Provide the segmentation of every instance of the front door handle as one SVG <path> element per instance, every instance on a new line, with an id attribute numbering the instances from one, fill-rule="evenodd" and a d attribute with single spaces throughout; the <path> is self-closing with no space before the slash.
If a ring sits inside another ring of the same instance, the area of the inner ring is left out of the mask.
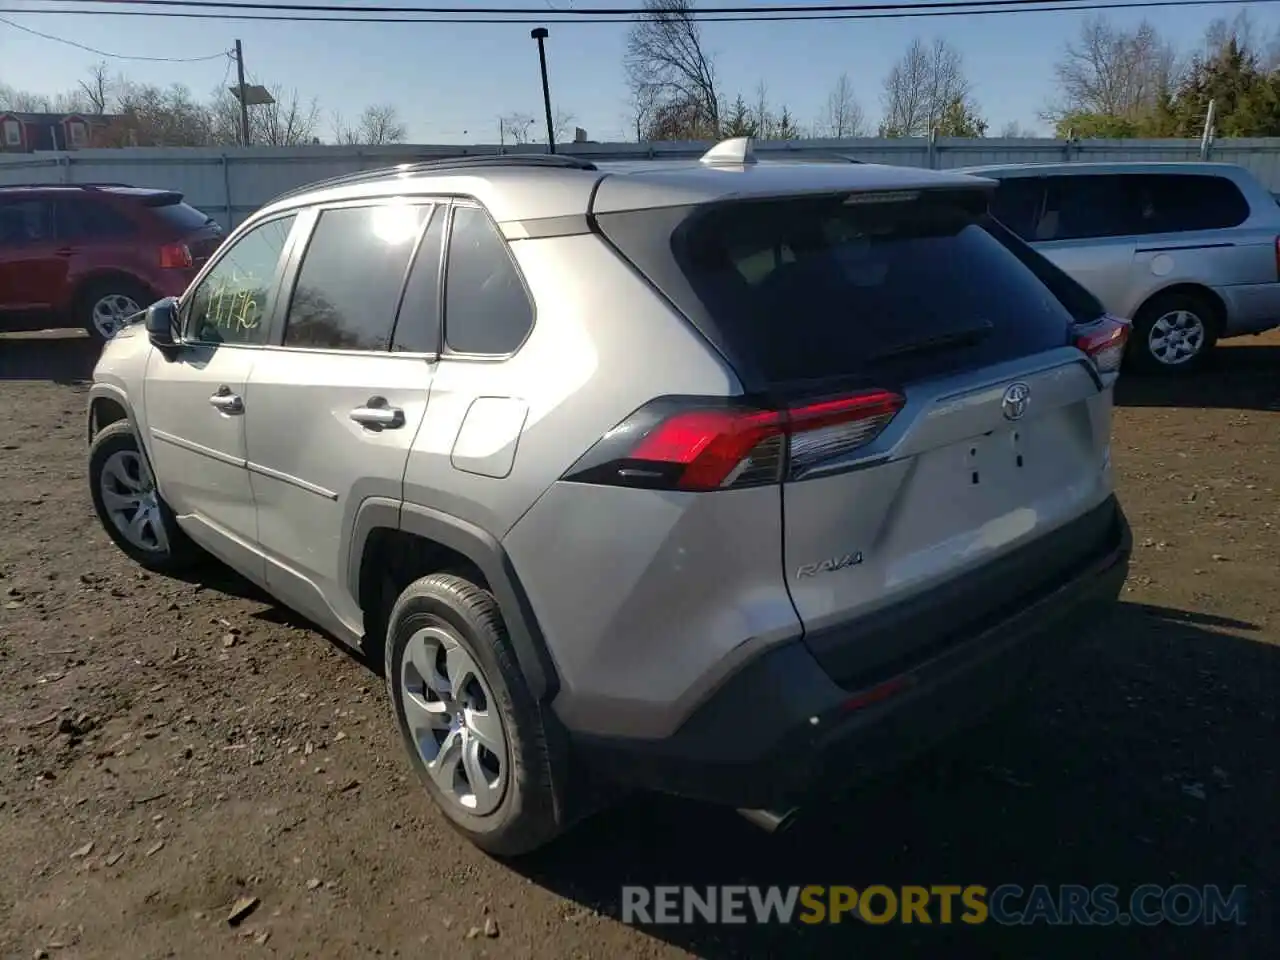
<path id="1" fill-rule="evenodd" d="M 244 405 L 241 397 L 231 392 L 230 388 L 224 385 L 219 387 L 216 393 L 209 398 L 209 403 L 222 413 L 230 415 L 238 415 L 244 413 Z"/>
<path id="2" fill-rule="evenodd" d="M 385 398 L 376 396 L 370 398 L 364 406 L 353 409 L 349 415 L 351 420 L 360 424 L 365 427 L 377 430 L 384 429 L 395 429 L 403 427 L 405 423 L 405 415 L 402 409 L 389 406 Z"/>

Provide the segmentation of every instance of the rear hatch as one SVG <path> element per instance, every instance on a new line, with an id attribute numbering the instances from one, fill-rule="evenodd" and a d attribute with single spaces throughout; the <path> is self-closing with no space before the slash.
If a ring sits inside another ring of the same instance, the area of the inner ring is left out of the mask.
<path id="1" fill-rule="evenodd" d="M 190 255 L 189 269 L 198 270 L 218 248 L 224 237 L 224 231 L 214 218 L 185 202 L 183 194 L 177 191 L 128 187 L 109 188 L 113 194 L 141 205 L 158 223 L 163 234 L 185 246 Z"/>
<path id="2" fill-rule="evenodd" d="M 1112 526 L 1109 461 L 1110 388 L 1094 361 L 1076 346 L 1081 329 L 1097 330 L 1102 309 L 1095 299 L 986 216 L 986 190 L 976 180 L 974 190 L 808 196 L 599 215 L 601 232 L 678 306 L 739 371 L 750 407 L 787 411 L 784 453 L 753 451 L 756 466 L 729 474 L 726 483 L 767 478 L 776 460 L 784 529 L 780 561 L 810 649 L 836 679 L 853 687 L 903 667 L 1063 579 L 1103 549 Z"/>
<path id="3" fill-rule="evenodd" d="M 143 201 L 152 209 L 153 213 L 169 227 L 177 238 L 185 242 L 191 254 L 193 269 L 199 269 L 219 247 L 224 237 L 223 229 L 212 217 L 183 201 L 183 194 L 175 192 L 155 193 Z"/>

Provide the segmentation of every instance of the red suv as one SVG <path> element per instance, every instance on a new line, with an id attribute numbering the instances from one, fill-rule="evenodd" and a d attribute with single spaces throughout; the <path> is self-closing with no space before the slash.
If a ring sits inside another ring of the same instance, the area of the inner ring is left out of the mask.
<path id="1" fill-rule="evenodd" d="M 35 329 L 69 321 L 102 341 L 111 337 L 127 317 L 162 297 L 179 295 L 223 239 L 222 229 L 212 218 L 183 202 L 182 193 L 117 184 L 45 185 L 0 186 L 0 330 Z"/>

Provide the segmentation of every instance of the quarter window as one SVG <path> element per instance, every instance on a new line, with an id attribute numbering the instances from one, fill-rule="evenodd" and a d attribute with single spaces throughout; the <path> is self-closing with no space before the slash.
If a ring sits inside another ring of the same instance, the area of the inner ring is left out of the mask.
<path id="1" fill-rule="evenodd" d="M 290 215 L 263 223 L 236 240 L 219 259 L 192 294 L 186 328 L 191 339 L 202 342 L 248 345 L 261 345 L 267 341 L 269 312 L 280 259 L 296 217 Z"/>
<path id="2" fill-rule="evenodd" d="M 405 273 L 421 228 L 431 209 L 427 204 L 389 203 L 372 206 L 329 209 L 321 212 L 303 259 L 288 312 L 284 340 L 285 346 L 364 351 L 386 351 L 389 347 Z"/>
<path id="3" fill-rule="evenodd" d="M 475 207 L 460 206 L 454 209 L 446 272 L 445 341 L 452 353 L 498 356 L 513 353 L 527 337 L 534 320 L 533 308 L 504 240 L 484 211 Z"/>

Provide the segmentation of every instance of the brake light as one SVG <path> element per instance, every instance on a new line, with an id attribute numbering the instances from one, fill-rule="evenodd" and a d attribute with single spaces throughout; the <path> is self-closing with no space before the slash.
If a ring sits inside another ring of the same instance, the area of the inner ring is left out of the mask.
<path id="1" fill-rule="evenodd" d="M 1091 358 L 1098 372 L 1103 373 L 1119 372 L 1132 325 L 1127 321 L 1107 315 L 1095 323 L 1076 329 L 1075 345 Z"/>
<path id="2" fill-rule="evenodd" d="M 844 397 L 777 410 L 734 406 L 722 401 L 664 398 L 646 405 L 603 437 L 564 476 L 570 481 L 661 489 L 704 491 L 741 488 L 781 482 L 784 478 L 798 479 L 818 465 L 862 447 L 879 435 L 905 403 L 900 395 L 886 390 L 872 390 Z"/>
<path id="3" fill-rule="evenodd" d="M 190 268 L 193 264 L 193 258 L 189 247 L 184 243 L 172 243 L 161 246 L 159 251 L 160 267 L 168 269 L 183 269 Z"/>

